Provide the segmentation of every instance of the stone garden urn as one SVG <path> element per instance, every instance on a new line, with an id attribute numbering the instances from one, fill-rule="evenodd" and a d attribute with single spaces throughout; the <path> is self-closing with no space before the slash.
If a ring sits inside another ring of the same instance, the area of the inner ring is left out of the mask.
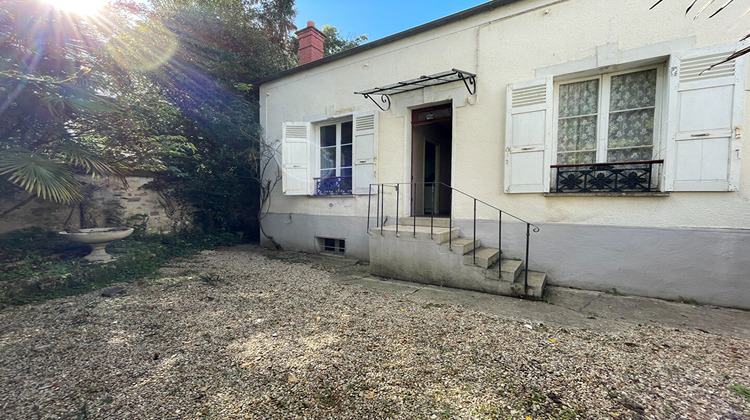
<path id="1" fill-rule="evenodd" d="M 91 252 L 83 258 L 93 262 L 107 262 L 113 260 L 113 257 L 105 251 L 105 247 L 112 241 L 124 238 L 130 235 L 134 230 L 133 228 L 119 227 L 114 228 L 94 228 L 80 229 L 69 231 L 62 231 L 58 233 L 72 242 L 88 244 L 91 248 Z"/>

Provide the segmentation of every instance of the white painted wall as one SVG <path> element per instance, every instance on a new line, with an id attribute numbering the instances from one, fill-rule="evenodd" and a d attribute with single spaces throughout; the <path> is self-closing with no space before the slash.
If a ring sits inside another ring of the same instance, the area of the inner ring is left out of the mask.
<path id="1" fill-rule="evenodd" d="M 745 11 L 741 5 L 733 5 L 709 21 L 703 17 L 696 20 L 684 15 L 685 2 L 664 2 L 649 12 L 654 0 L 624 0 L 616 2 L 597 0 L 530 0 L 519 2 L 261 85 L 261 118 L 268 140 L 280 140 L 283 121 L 318 122 L 376 108 L 370 101 L 353 92 L 456 68 L 477 73 L 478 93 L 470 97 L 461 82 L 393 96 L 391 111 L 379 113 L 378 159 L 378 182 L 409 182 L 410 132 L 409 109 L 451 100 L 454 106 L 453 186 L 533 222 L 625 226 L 750 228 L 750 147 L 743 147 L 742 168 L 739 192 L 703 193 L 673 193 L 667 197 L 548 197 L 541 194 L 503 194 L 503 176 L 506 88 L 508 84 L 548 75 L 596 68 L 618 62 L 644 58 L 665 57 L 676 49 L 690 49 L 734 42 L 743 36 L 750 22 L 750 16 L 738 17 Z M 285 196 L 277 188 L 270 212 L 314 215 L 365 216 L 367 209 L 367 196 L 337 198 Z M 456 218 L 471 218 L 469 201 L 456 201 Z"/>

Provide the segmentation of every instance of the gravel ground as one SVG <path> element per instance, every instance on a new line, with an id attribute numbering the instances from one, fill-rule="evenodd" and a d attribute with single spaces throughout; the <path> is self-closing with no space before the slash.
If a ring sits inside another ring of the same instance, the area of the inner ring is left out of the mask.
<path id="1" fill-rule="evenodd" d="M 406 419 L 490 418 L 533 419 L 556 418 L 750 419 L 750 401 L 729 388 L 737 384 L 750 388 L 750 340 L 646 325 L 611 334 L 513 321 L 440 302 L 420 303 L 403 294 L 389 294 L 330 281 L 334 268 L 246 248 L 207 251 L 188 261 L 175 262 L 156 283 L 124 285 L 124 292 L 107 299 L 98 292 L 0 311 L 0 417 L 12 419 L 61 418 L 179 419 L 208 418 L 297 418 Z"/>

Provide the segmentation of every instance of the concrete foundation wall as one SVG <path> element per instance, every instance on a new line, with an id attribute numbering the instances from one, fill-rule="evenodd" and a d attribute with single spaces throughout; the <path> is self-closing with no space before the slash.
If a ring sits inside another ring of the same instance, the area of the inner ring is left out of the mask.
<path id="1" fill-rule="evenodd" d="M 666 228 L 563 224 L 547 223 L 539 225 L 541 231 L 530 234 L 529 270 L 547 272 L 548 284 L 594 290 L 616 290 L 620 293 L 669 299 L 690 298 L 701 303 L 750 309 L 750 229 Z M 347 257 L 369 260 L 369 240 L 366 231 L 366 219 L 358 217 L 316 216 L 297 214 L 269 214 L 264 223 L 268 231 L 273 231 L 276 239 L 285 249 L 319 253 L 315 237 L 346 238 Z M 519 223 L 503 223 L 503 257 L 525 259 L 526 225 Z M 477 225 L 478 236 L 486 246 L 496 247 L 498 242 L 497 222 L 479 221 Z M 416 247 L 402 262 L 428 273 L 432 272 L 425 267 L 435 267 Z M 461 236 L 472 236 L 472 220 L 456 220 L 455 225 L 461 229 Z"/>
<path id="2" fill-rule="evenodd" d="M 285 250 L 300 251 L 315 253 L 320 252 L 317 238 L 325 238 L 344 239 L 346 246 L 345 257 L 354 258 L 364 260 L 369 260 L 369 247 L 366 229 L 367 219 L 363 217 L 325 216 L 286 213 L 286 214 L 269 213 L 262 222 L 264 228 Z M 261 245 L 270 247 L 270 241 L 261 234 Z"/>
<path id="3" fill-rule="evenodd" d="M 586 225 L 556 223 L 542 223 L 538 233 L 530 232 L 529 270 L 542 271 L 548 273 L 548 284 L 602 291 L 615 289 L 620 293 L 669 299 L 692 298 L 701 303 L 750 309 L 750 229 L 674 228 Z M 526 227 L 523 223 L 503 223 L 503 258 L 525 258 Z M 478 236 L 484 245 L 496 247 L 498 242 L 497 221 L 477 221 Z M 462 236 L 470 236 L 473 230 L 472 220 L 455 220 L 456 227 L 461 228 Z"/>

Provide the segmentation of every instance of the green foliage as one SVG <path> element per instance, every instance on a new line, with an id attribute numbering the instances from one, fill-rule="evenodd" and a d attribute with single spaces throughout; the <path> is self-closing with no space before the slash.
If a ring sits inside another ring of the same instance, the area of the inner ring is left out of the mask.
<path id="1" fill-rule="evenodd" d="M 236 237 L 230 234 L 210 235 L 150 235 L 138 239 L 130 237 L 113 243 L 107 248 L 108 252 L 118 257 L 115 261 L 105 264 L 89 263 L 82 259 L 89 251 L 88 246 L 69 242 L 54 232 L 45 232 L 37 228 L 14 231 L 0 236 L 0 308 L 58 297 L 88 292 L 118 282 L 127 282 L 155 277 L 158 269 L 173 258 L 188 256 L 201 250 L 236 243 Z"/>
<path id="2" fill-rule="evenodd" d="M 729 390 L 743 397 L 749 402 L 750 402 L 750 388 L 737 384 L 735 384 L 728 387 Z"/>
<path id="3" fill-rule="evenodd" d="M 355 47 L 360 45 L 368 41 L 368 35 L 364 34 L 364 35 L 344 37 L 343 35 L 339 33 L 338 28 L 333 26 L 324 25 L 321 31 L 326 37 L 324 41 L 324 56 L 332 55 Z"/>
<path id="4" fill-rule="evenodd" d="M 20 189 L 60 203 L 85 202 L 84 186 L 73 177 L 80 174 L 122 177 L 126 169 L 144 169 L 157 172 L 155 186 L 176 217 L 174 226 L 185 227 L 187 214 L 202 232 L 244 232 L 247 237 L 257 237 L 260 187 L 254 166 L 261 137 L 256 94 L 251 82 L 294 65 L 296 52 L 292 40 L 294 0 L 160 0 L 115 2 L 98 21 L 56 11 L 55 7 L 41 0 L 0 0 L 0 105 L 0 191 L 11 194 Z M 19 202 L 1 216 L 29 201 L 18 194 Z"/>
<path id="5" fill-rule="evenodd" d="M 73 173 L 113 174 L 117 169 L 99 158 L 94 148 L 83 144 L 70 123 L 80 119 L 92 119 L 115 108 L 112 99 L 101 94 L 105 78 L 97 54 L 103 44 L 104 38 L 93 25 L 87 25 L 80 19 L 58 12 L 50 4 L 39 1 L 2 0 L 0 6 L 0 122 L 0 183 L 8 183 L 47 200 L 64 203 L 80 200 L 79 184 L 73 180 Z"/>
<path id="6" fill-rule="evenodd" d="M 0 155 L 0 176 L 5 175 L 8 181 L 44 199 L 66 204 L 73 202 L 80 202 L 83 198 L 80 191 L 81 185 L 74 177 L 68 166 L 60 161 L 47 158 L 34 153 L 9 151 Z"/>
<path id="7" fill-rule="evenodd" d="M 254 80 L 293 66 L 295 58 L 291 35 L 295 13 L 293 0 L 162 0 L 115 2 L 98 21 L 60 12 L 42 0 L 0 0 L 0 107 L 0 191 L 11 193 L 22 189 L 41 197 L 65 204 L 85 201 L 84 186 L 73 177 L 80 174 L 121 177 L 127 168 L 158 171 L 154 184 L 164 199 L 179 207 L 173 214 L 191 214 L 198 228 L 204 232 L 239 231 L 256 238 L 259 188 L 253 164 L 261 137 Z M 19 195 L 20 202 L 0 214 L 4 215 L 28 201 Z M 184 226 L 184 218 L 174 224 Z"/>
<path id="8" fill-rule="evenodd" d="M 207 284 L 211 285 L 215 285 L 216 284 L 224 281 L 224 279 L 217 275 L 213 275 L 208 274 L 200 276 L 200 280 Z"/>
<path id="9" fill-rule="evenodd" d="M 258 118 L 257 97 L 248 82 L 291 66 L 289 33 L 294 15 L 293 2 L 280 0 L 266 1 L 259 3 L 241 0 L 206 1 L 152 0 L 154 15 L 177 41 L 171 58 L 158 68 L 148 72 L 149 79 L 179 112 L 182 119 L 181 134 L 193 148 L 185 153 L 166 153 L 160 156 L 165 168 L 150 186 L 158 190 L 176 205 L 175 214 L 191 213 L 195 226 L 204 232 L 243 232 L 248 237 L 256 238 L 258 229 L 259 186 L 253 164 L 262 137 Z"/>

